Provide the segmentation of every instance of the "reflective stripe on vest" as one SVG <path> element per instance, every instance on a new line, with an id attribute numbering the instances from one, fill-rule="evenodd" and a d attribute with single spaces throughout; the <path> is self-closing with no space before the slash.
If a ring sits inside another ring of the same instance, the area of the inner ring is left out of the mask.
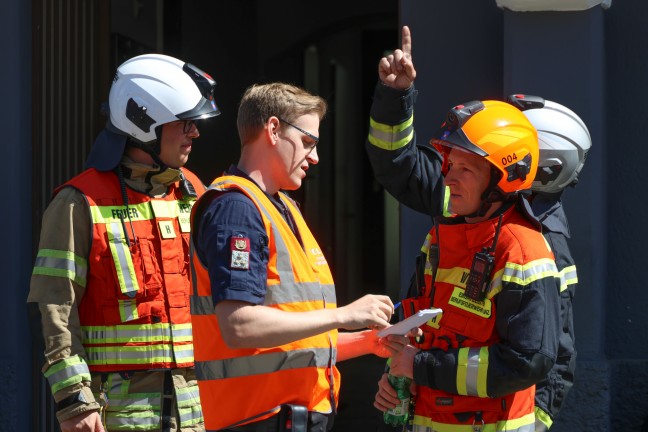
<path id="1" fill-rule="evenodd" d="M 329 366 L 331 351 L 329 348 L 321 348 L 317 349 L 310 348 L 303 350 L 297 350 L 265 353 L 247 357 L 242 362 L 241 358 L 218 360 L 203 362 L 196 362 L 196 374 L 199 379 L 211 380 L 240 377 L 258 374 L 266 374 L 281 370 L 296 369 L 307 367 L 316 367 L 325 368 Z"/>
<path id="2" fill-rule="evenodd" d="M 75 355 L 57 362 L 49 367 L 44 373 L 45 378 L 47 379 L 53 394 L 66 387 L 85 381 L 89 382 L 91 379 L 88 367 L 84 360 L 77 355 Z"/>
<path id="3" fill-rule="evenodd" d="M 126 235 L 122 230 L 123 224 L 115 223 L 107 224 L 107 228 L 108 241 L 116 268 L 120 289 L 123 294 L 129 297 L 133 298 L 139 290 L 139 286 L 133 265 L 132 259 Z"/>
<path id="4" fill-rule="evenodd" d="M 84 258 L 78 256 L 69 251 L 64 251 L 48 249 L 39 249 L 33 270 L 33 274 L 58 277 L 68 278 L 82 287 L 86 287 L 86 279 L 88 267 L 87 262 Z"/>
<path id="5" fill-rule="evenodd" d="M 487 390 L 487 377 L 489 354 L 488 347 L 479 347 L 475 348 L 460 348 L 458 354 L 458 362 L 456 382 L 458 394 L 482 397 L 488 397 Z"/>
<path id="6" fill-rule="evenodd" d="M 560 272 L 560 277 L 561 283 L 560 288 L 561 292 L 568 289 L 569 285 L 573 285 L 578 283 L 578 278 L 576 269 L 576 265 L 572 265 L 564 268 Z"/>
<path id="7" fill-rule="evenodd" d="M 517 284 L 521 286 L 525 286 L 538 280 L 549 277 L 559 277 L 559 273 L 555 263 L 552 259 L 545 258 L 531 261 L 524 265 L 507 262 L 503 268 L 495 274 L 491 282 L 488 297 L 491 297 L 501 291 L 503 282 L 508 282 Z"/>
<path id="8" fill-rule="evenodd" d="M 408 144 L 413 138 L 414 133 L 413 122 L 413 115 L 403 123 L 396 125 L 388 125 L 380 123 L 371 118 L 370 119 L 370 124 L 368 140 L 372 145 L 385 150 L 397 150 Z"/>
<path id="9" fill-rule="evenodd" d="M 203 415 L 200 403 L 199 391 L 197 385 L 192 385 L 194 386 L 184 388 L 176 389 L 176 395 L 181 427 L 188 427 L 203 422 Z"/>
<path id="10" fill-rule="evenodd" d="M 193 345 L 188 344 L 176 346 L 168 342 L 160 344 L 133 346 L 104 346 L 98 347 L 86 346 L 86 350 L 88 358 L 88 364 L 92 366 L 111 365 L 122 365 L 126 364 L 143 365 L 154 363 L 190 363 L 193 358 Z"/>
<path id="11" fill-rule="evenodd" d="M 105 413 L 105 425 L 111 430 L 126 430 L 143 431 L 155 429 L 159 429 L 160 425 L 161 397 L 161 393 L 129 393 L 130 380 L 121 378 L 120 374 L 109 374 L 106 384 L 108 404 Z"/>
<path id="12" fill-rule="evenodd" d="M 468 425 L 446 424 L 433 421 L 426 417 L 415 415 L 414 418 L 413 432 L 428 432 L 432 431 L 437 432 L 495 432 L 503 431 L 512 432 L 535 432 L 535 417 L 533 413 L 517 419 L 511 420 L 505 420 L 494 423 Z"/>
<path id="13" fill-rule="evenodd" d="M 158 323 L 159 324 L 134 325 L 100 326 L 82 326 L 84 341 L 88 344 L 138 342 L 168 342 L 172 339 L 179 342 L 192 340 L 191 324 L 180 324 Z"/>
<path id="14" fill-rule="evenodd" d="M 193 345 L 188 343 L 180 344 L 178 343 L 193 341 L 191 324 L 177 324 L 159 323 L 147 325 L 90 326 L 82 326 L 89 365 L 120 364 L 142 364 L 163 362 L 188 363 L 193 362 Z M 123 346 L 124 343 L 146 343 L 150 345 L 134 346 Z M 94 344 L 123 344 L 119 346 L 90 346 Z"/>

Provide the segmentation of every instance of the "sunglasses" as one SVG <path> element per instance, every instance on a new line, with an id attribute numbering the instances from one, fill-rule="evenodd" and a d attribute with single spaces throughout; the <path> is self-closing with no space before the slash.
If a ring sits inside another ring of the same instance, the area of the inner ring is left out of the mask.
<path id="1" fill-rule="evenodd" d="M 183 132 L 184 134 L 188 134 L 192 129 L 195 125 L 197 128 L 197 124 L 195 120 L 183 120 Z"/>
<path id="2" fill-rule="evenodd" d="M 308 147 L 308 148 L 313 149 L 317 145 L 319 141 L 319 137 L 316 136 L 291 123 L 279 117 L 276 118 L 278 118 L 280 122 L 284 123 L 294 128 L 305 135 L 312 139 L 314 141 Z"/>

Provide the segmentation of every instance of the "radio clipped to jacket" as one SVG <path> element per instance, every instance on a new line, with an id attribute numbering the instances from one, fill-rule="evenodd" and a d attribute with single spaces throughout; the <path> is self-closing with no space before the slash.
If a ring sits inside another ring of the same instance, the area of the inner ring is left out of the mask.
<path id="1" fill-rule="evenodd" d="M 484 248 L 481 252 L 476 253 L 474 256 L 465 290 L 465 295 L 469 298 L 476 301 L 481 301 L 485 298 L 487 290 L 487 286 L 490 280 L 490 274 L 493 268 L 495 259 L 493 255 L 491 255 L 488 249 Z"/>
<path id="2" fill-rule="evenodd" d="M 465 295 L 469 298 L 476 301 L 481 301 L 485 298 L 490 280 L 491 273 L 494 266 L 495 258 L 494 254 L 502 223 L 502 215 L 500 213 L 492 245 L 488 248 L 485 247 L 474 255 L 470 271 L 465 290 Z"/>

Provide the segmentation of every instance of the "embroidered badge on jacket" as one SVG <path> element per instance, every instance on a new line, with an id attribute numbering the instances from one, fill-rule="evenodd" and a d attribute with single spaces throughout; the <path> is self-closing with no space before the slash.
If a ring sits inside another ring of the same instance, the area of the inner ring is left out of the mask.
<path id="1" fill-rule="evenodd" d="M 231 237 L 230 242 L 231 256 L 230 269 L 249 270 L 250 250 L 250 239 L 246 237 Z"/>

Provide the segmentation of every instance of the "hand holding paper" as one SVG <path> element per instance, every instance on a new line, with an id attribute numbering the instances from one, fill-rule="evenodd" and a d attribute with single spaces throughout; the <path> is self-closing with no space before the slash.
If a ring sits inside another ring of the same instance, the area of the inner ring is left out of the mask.
<path id="1" fill-rule="evenodd" d="M 382 330 L 378 334 L 379 337 L 384 337 L 391 334 L 405 335 L 414 328 L 417 328 L 426 322 L 442 312 L 442 310 L 438 308 L 434 308 L 428 309 L 421 310 L 408 318 Z"/>

